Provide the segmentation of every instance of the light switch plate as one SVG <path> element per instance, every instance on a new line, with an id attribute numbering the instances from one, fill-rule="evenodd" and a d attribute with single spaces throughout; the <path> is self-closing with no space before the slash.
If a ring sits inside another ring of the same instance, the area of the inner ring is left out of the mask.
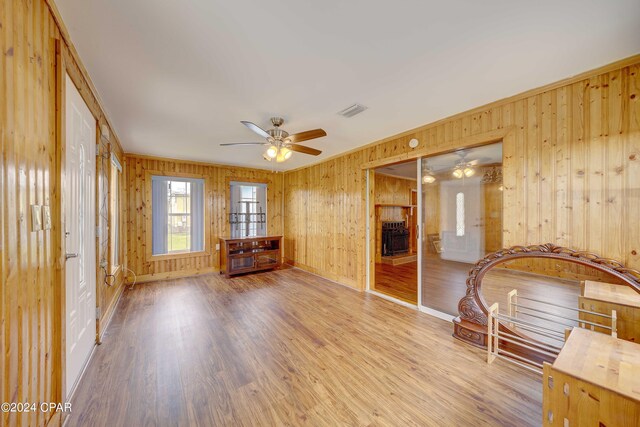
<path id="1" fill-rule="evenodd" d="M 220 245 L 218 242 L 215 247 L 216 251 L 219 251 L 220 249 Z"/>
<path id="2" fill-rule="evenodd" d="M 42 217 L 41 206 L 39 205 L 31 205 L 31 215 L 32 231 L 34 232 L 42 230 Z"/>
<path id="3" fill-rule="evenodd" d="M 42 207 L 42 226 L 43 230 L 50 230 L 51 228 L 51 213 L 50 206 L 46 205 L 45 205 L 43 206 Z"/>

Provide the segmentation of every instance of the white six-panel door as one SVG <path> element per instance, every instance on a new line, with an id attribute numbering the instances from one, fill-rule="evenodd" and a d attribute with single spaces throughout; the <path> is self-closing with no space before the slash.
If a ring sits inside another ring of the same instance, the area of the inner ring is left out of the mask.
<path id="1" fill-rule="evenodd" d="M 66 383 L 67 396 L 71 393 L 95 344 L 96 324 L 95 212 L 95 167 L 96 121 L 68 75 L 66 81 L 66 151 L 64 177 L 66 264 Z"/>

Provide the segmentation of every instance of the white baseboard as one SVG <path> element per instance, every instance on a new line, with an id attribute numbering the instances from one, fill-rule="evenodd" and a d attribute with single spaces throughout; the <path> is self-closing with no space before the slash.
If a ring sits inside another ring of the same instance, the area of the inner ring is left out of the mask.
<path id="1" fill-rule="evenodd" d="M 446 313 L 441 312 L 421 305 L 419 306 L 415 304 L 410 303 L 370 289 L 366 291 L 366 292 L 381 298 L 395 303 L 411 309 L 417 310 L 421 312 L 445 321 L 452 322 L 455 317 Z"/>
<path id="2" fill-rule="evenodd" d="M 426 307 L 421 305 L 419 308 L 419 311 L 435 317 L 449 322 L 453 322 L 454 316 Z"/>
<path id="3" fill-rule="evenodd" d="M 418 306 L 415 304 L 410 303 L 390 296 L 370 289 L 365 292 L 395 303 L 415 310 L 418 310 Z"/>

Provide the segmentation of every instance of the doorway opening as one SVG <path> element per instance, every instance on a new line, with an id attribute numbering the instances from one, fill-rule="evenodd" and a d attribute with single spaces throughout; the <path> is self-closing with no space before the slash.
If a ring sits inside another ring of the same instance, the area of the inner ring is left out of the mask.
<path id="1" fill-rule="evenodd" d="M 374 221 L 371 228 L 375 235 L 375 271 L 372 290 L 412 305 L 418 303 L 418 211 L 418 177 L 417 160 L 404 163 L 381 167 L 375 170 L 373 175 Z"/>

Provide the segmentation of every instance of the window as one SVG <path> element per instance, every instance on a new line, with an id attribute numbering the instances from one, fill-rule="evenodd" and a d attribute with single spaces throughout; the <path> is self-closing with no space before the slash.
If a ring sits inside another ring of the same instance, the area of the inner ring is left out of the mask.
<path id="1" fill-rule="evenodd" d="M 110 213 L 109 220 L 110 224 L 109 228 L 111 249 L 110 250 L 110 261 L 112 272 L 118 269 L 121 263 L 120 258 L 120 194 L 122 167 L 117 157 L 112 152 L 111 157 L 110 188 Z"/>
<path id="2" fill-rule="evenodd" d="M 465 208 L 464 193 L 460 192 L 456 194 L 456 236 L 460 237 L 465 235 Z"/>
<path id="3" fill-rule="evenodd" d="M 230 212 L 229 216 L 231 231 L 231 237 L 237 238 L 242 237 L 266 236 L 266 197 L 267 185 L 260 183 L 231 182 L 230 194 L 231 194 Z"/>
<path id="4" fill-rule="evenodd" d="M 152 176 L 152 255 L 162 255 L 178 253 L 199 252 L 204 251 L 205 236 L 204 231 L 204 179 L 158 176 Z"/>

